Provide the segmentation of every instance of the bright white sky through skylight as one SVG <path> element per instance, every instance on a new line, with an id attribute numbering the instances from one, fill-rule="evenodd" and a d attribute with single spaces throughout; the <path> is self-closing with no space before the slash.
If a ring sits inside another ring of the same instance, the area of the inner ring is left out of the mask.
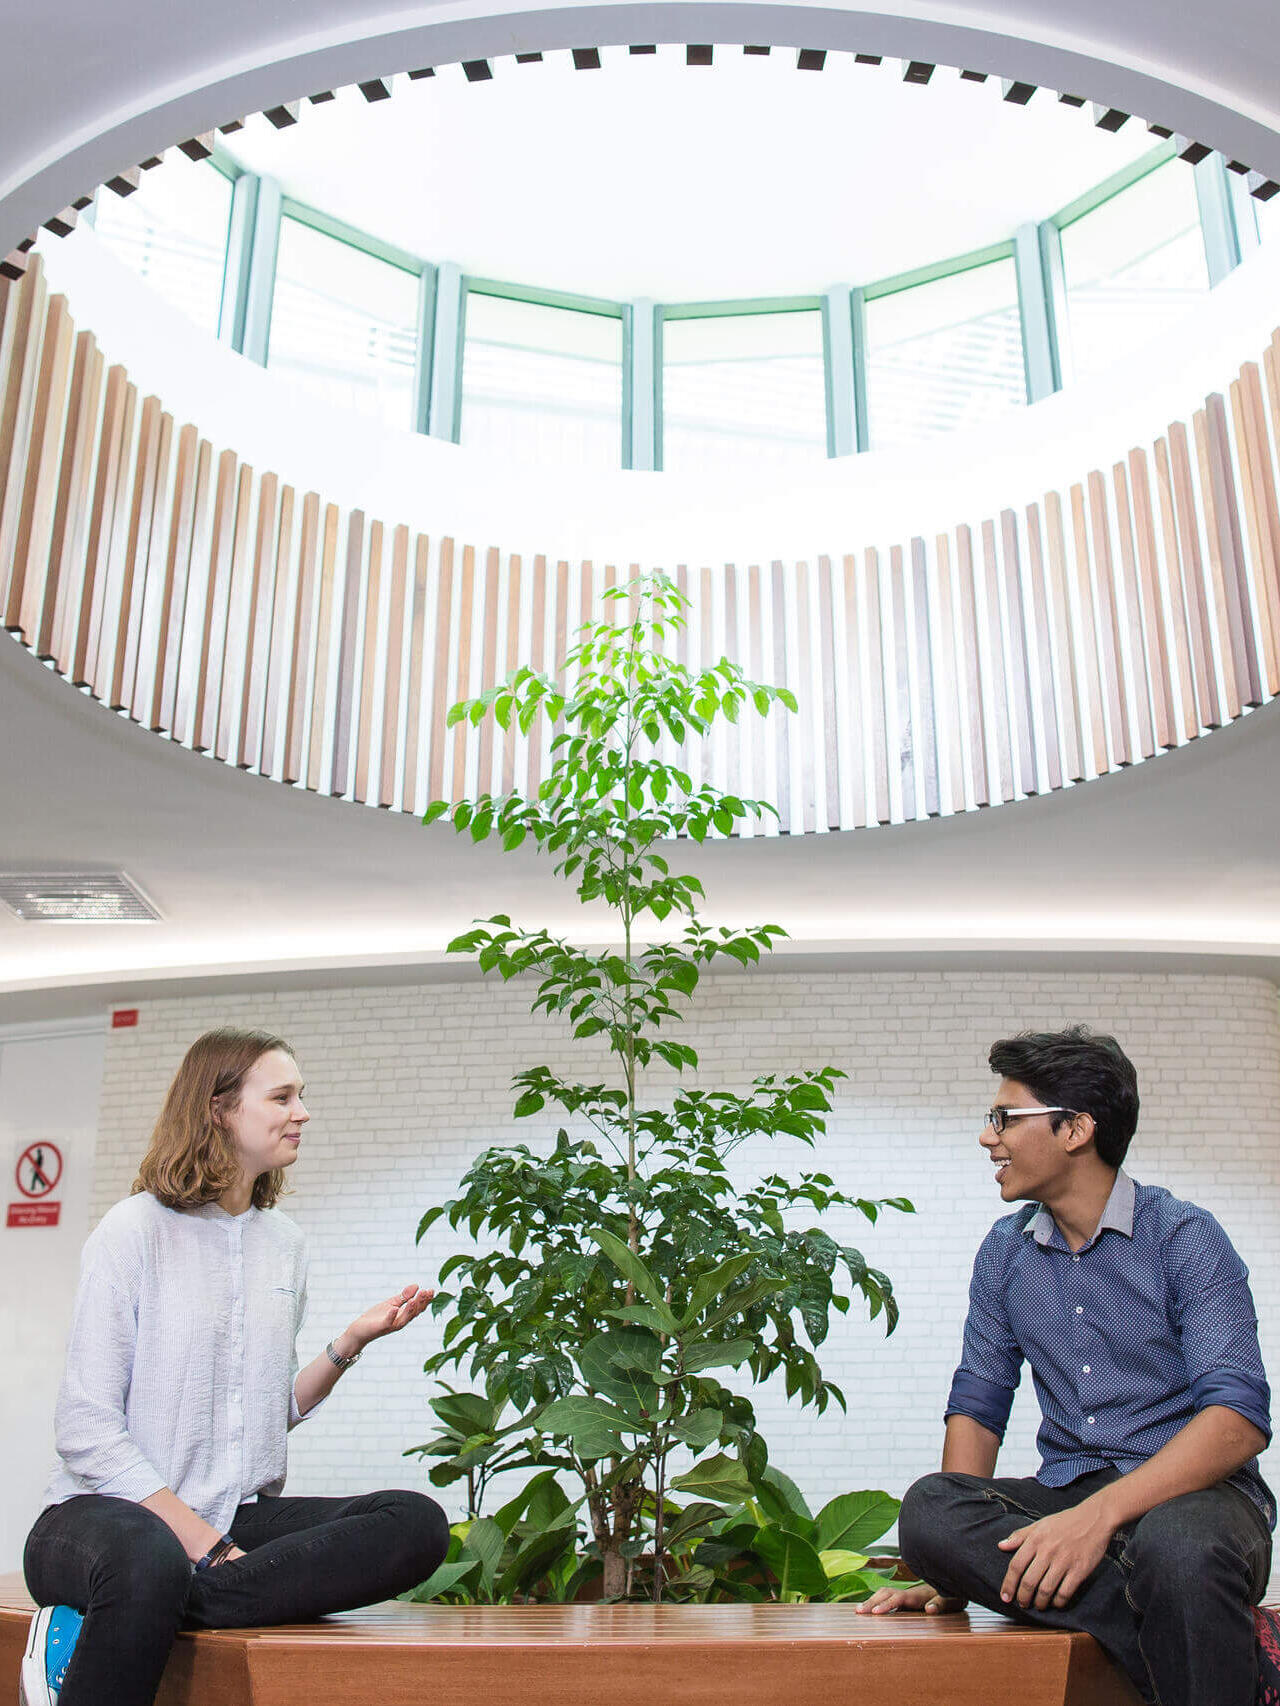
<path id="1" fill-rule="evenodd" d="M 443 66 L 432 80 L 395 79 L 393 99 L 370 105 L 352 88 L 318 108 L 303 102 L 299 124 L 280 132 L 258 116 L 226 142 L 244 166 L 279 177 L 286 193 L 429 260 L 454 260 L 471 274 L 591 295 L 680 301 L 814 293 L 835 282 L 864 283 L 1005 239 L 1024 221 L 1042 219 L 1158 143 L 1136 117 L 1115 134 L 1096 130 L 1089 115 L 1041 89 L 1025 108 L 1002 101 L 998 79 L 974 84 L 941 66 L 927 87 L 904 85 L 898 61 L 859 67 L 848 54 L 830 54 L 823 72 L 798 72 L 793 49 L 750 58 L 738 48 L 717 47 L 713 67 L 687 67 L 682 47 L 661 47 L 653 57 L 604 48 L 600 71 L 575 71 L 566 52 L 529 66 L 496 59 L 492 82 L 467 84 L 460 66 Z"/>

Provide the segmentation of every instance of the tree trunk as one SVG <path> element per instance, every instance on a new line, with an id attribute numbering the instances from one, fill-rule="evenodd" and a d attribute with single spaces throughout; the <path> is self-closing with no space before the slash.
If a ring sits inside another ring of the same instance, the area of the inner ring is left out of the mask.
<path id="1" fill-rule="evenodd" d="M 626 1585 L 626 1562 L 616 1544 L 601 1548 L 603 1569 L 602 1592 L 604 1600 L 617 1600 L 625 1597 Z"/>

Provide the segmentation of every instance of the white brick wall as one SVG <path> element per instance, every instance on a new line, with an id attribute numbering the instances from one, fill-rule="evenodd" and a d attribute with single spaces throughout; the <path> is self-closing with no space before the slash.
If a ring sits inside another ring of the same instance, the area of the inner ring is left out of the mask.
<path id="1" fill-rule="evenodd" d="M 854 1195 L 909 1195 L 918 1213 L 828 1227 L 892 1276 L 902 1305 L 902 1325 L 889 1340 L 858 1303 L 835 1323 L 820 1360 L 849 1398 L 849 1415 L 813 1416 L 764 1388 L 753 1394 L 776 1460 L 817 1500 L 856 1486 L 883 1486 L 897 1493 L 937 1464 L 943 1402 L 957 1355 L 972 1251 L 1002 1208 L 976 1136 L 994 1084 L 984 1062 L 990 1041 L 1022 1027 L 1053 1028 L 1079 1019 L 1116 1034 L 1138 1065 L 1144 1112 L 1128 1165 L 1140 1182 L 1161 1183 L 1217 1213 L 1251 1268 L 1269 1365 L 1280 1370 L 1280 1258 L 1274 1234 L 1280 1200 L 1280 1021 L 1274 984 L 1259 978 L 1185 975 L 1036 975 L 957 972 L 791 974 L 763 972 L 706 979 L 684 1034 L 701 1053 L 705 1084 L 744 1085 L 754 1073 L 833 1063 L 849 1073 L 818 1157 L 791 1140 L 738 1155 L 741 1171 L 821 1166 Z M 527 1013 L 528 990 L 512 984 L 465 983 L 143 1002 L 138 1028 L 109 1033 L 97 1155 L 94 1216 L 127 1191 L 166 1085 L 187 1044 L 213 1023 L 240 1023 L 274 1028 L 294 1043 L 306 1078 L 312 1119 L 284 1206 L 310 1236 L 312 1313 L 301 1344 L 304 1361 L 359 1308 L 412 1279 L 428 1283 L 457 1236 L 437 1225 L 420 1254 L 412 1242 L 420 1213 L 452 1192 L 471 1158 L 489 1142 L 544 1139 L 558 1121 L 510 1122 L 510 1074 L 535 1063 L 581 1077 L 600 1071 L 604 1058 Z M 423 1467 L 400 1456 L 432 1428 L 421 1362 L 437 1331 L 429 1322 L 373 1347 L 315 1423 L 293 1434 L 291 1491 L 355 1490 L 376 1484 L 426 1485 Z M 1037 1414 L 1028 1376 L 1016 1404 L 1001 1468 L 1031 1474 Z"/>

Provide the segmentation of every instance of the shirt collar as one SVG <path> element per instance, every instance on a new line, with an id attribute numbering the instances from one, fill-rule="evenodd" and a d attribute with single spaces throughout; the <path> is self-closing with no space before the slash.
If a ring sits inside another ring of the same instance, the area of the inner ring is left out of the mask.
<path id="1" fill-rule="evenodd" d="M 1096 1230 L 1089 1243 L 1094 1243 L 1106 1229 L 1112 1229 L 1132 1239 L 1135 1201 L 1135 1182 L 1120 1168 Z M 1048 1208 L 1042 1206 L 1023 1228 L 1024 1235 L 1031 1234 L 1040 1246 L 1047 1246 L 1058 1228 Z"/>

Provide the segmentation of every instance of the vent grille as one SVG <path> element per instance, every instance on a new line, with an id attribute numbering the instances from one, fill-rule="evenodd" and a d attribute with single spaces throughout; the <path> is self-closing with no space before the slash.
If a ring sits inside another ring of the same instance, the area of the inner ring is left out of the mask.
<path id="1" fill-rule="evenodd" d="M 124 873 L 61 872 L 0 872 L 0 901 L 22 920 L 61 923 L 126 923 L 159 921 L 162 915 Z"/>

